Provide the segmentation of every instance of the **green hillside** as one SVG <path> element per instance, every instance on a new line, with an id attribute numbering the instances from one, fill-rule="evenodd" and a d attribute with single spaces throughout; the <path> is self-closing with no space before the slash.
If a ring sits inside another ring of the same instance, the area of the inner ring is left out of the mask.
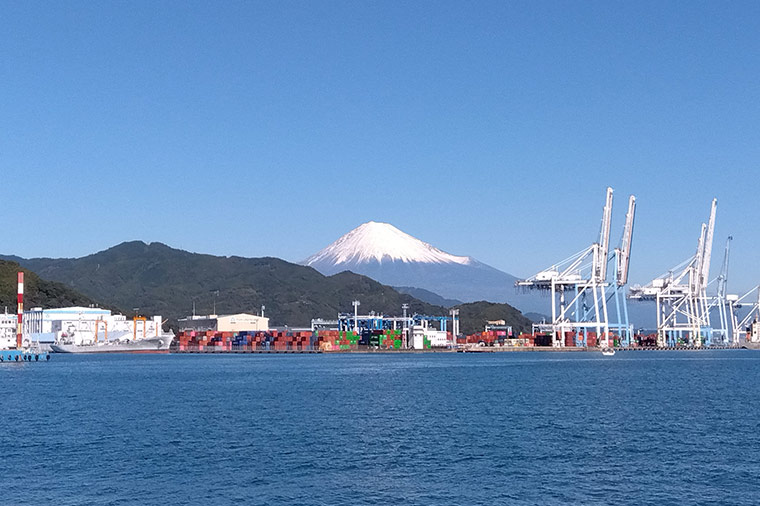
<path id="1" fill-rule="evenodd" d="M 460 331 L 465 334 L 470 334 L 483 331 L 487 321 L 501 320 L 505 320 L 507 325 L 511 325 L 515 333 L 526 331 L 530 331 L 532 322 L 515 308 L 507 304 L 494 303 L 482 301 L 455 306 L 455 308 L 460 310 Z"/>
<path id="2" fill-rule="evenodd" d="M 20 259 L 9 256 L 37 274 L 27 273 L 27 306 L 57 307 L 71 305 L 88 305 L 97 300 L 105 307 L 117 307 L 147 315 L 161 315 L 174 324 L 178 318 L 191 314 L 195 303 L 197 315 L 212 313 L 215 302 L 217 314 L 229 314 L 241 312 L 258 313 L 263 304 L 271 325 L 308 326 L 312 318 L 335 318 L 338 312 L 353 312 L 352 301 L 359 299 L 361 311 L 399 315 L 403 303 L 410 304 L 410 314 L 416 312 L 433 315 L 449 315 L 448 309 L 423 302 L 407 294 L 402 294 L 369 278 L 348 271 L 326 277 L 311 268 L 269 257 L 259 258 L 225 257 L 193 253 L 171 248 L 162 243 L 126 242 L 86 257 L 74 259 Z M 480 332 L 487 320 L 504 319 L 517 330 L 529 329 L 530 323 L 518 310 L 506 304 L 478 303 L 459 304 L 462 333 Z M 15 308 L 15 273 L 18 267 L 14 262 L 4 262 L 2 301 Z"/>
<path id="3" fill-rule="evenodd" d="M 25 289 L 24 300 L 25 308 L 38 307 L 91 306 L 95 304 L 94 300 L 77 292 L 58 282 L 53 282 L 42 279 L 36 274 L 26 269 L 22 269 L 18 263 L 4 260 L 0 260 L 0 311 L 4 311 L 5 307 L 11 313 L 16 313 L 17 295 L 17 273 L 21 269 L 24 273 L 24 281 Z"/>
<path id="4" fill-rule="evenodd" d="M 335 318 L 339 311 L 352 312 L 351 302 L 356 299 L 361 300 L 361 310 L 399 314 L 402 303 L 408 303 L 412 312 L 417 311 L 429 314 L 447 314 L 444 308 L 424 303 L 365 277 L 348 272 L 326 277 L 311 268 L 268 257 L 260 258 L 224 257 L 192 253 L 172 248 L 160 243 L 147 244 L 136 241 L 124 243 L 99 253 L 76 259 L 19 259 L 20 263 L 46 279 L 54 280 L 104 303 L 127 309 L 139 308 L 141 314 L 159 314 L 172 321 L 192 313 L 194 301 L 197 314 L 212 313 L 215 301 L 217 313 L 258 312 L 263 304 L 272 325 L 308 326 L 313 317 Z"/>

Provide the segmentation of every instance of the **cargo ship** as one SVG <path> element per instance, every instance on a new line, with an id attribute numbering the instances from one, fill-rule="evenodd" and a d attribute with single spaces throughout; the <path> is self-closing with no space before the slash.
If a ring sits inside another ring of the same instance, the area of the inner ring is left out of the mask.
<path id="1" fill-rule="evenodd" d="M 140 316 L 128 321 L 124 315 L 114 315 L 106 314 L 91 318 L 83 316 L 73 319 L 65 319 L 54 322 L 56 337 L 54 343 L 50 345 L 53 352 L 60 353 L 168 353 L 171 344 L 174 339 L 174 334 L 163 332 L 161 325 L 162 320 L 159 315 L 149 319 Z"/>
<path id="2" fill-rule="evenodd" d="M 168 353 L 171 344 L 174 338 L 174 334 L 164 334 L 157 337 L 142 338 L 137 340 L 127 339 L 89 344 L 79 344 L 60 342 L 50 345 L 52 350 L 57 353 Z"/>

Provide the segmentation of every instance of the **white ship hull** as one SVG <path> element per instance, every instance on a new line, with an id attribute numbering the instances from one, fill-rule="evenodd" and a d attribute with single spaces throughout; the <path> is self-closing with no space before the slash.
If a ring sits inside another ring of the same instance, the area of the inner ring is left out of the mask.
<path id="1" fill-rule="evenodd" d="M 51 345 L 52 351 L 58 353 L 168 353 L 170 345 L 173 340 L 174 336 L 170 334 L 158 337 L 146 338 L 133 341 L 109 342 L 88 345 L 62 344 L 57 343 Z"/>

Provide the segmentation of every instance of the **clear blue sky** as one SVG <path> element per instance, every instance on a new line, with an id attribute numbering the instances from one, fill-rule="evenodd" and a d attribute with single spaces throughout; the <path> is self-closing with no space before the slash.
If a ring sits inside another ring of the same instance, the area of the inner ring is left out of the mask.
<path id="1" fill-rule="evenodd" d="M 598 233 L 605 186 L 617 190 L 613 239 L 618 241 L 627 194 L 637 194 L 639 203 L 632 260 L 632 281 L 646 282 L 692 254 L 712 196 L 719 199 L 713 269 L 717 274 L 726 235 L 734 234 L 730 287 L 736 290 L 760 283 L 758 173 L 760 148 L 760 2 L 611 2 L 592 2 L 336 2 L 2 2 L 0 68 L 0 199 L 5 232 L 0 252 L 25 256 L 82 256 L 128 240 L 160 241 L 187 250 L 225 255 L 274 256 L 297 262 L 366 220 L 386 221 L 451 253 L 468 255 L 516 275 L 529 275 L 589 245 Z"/>

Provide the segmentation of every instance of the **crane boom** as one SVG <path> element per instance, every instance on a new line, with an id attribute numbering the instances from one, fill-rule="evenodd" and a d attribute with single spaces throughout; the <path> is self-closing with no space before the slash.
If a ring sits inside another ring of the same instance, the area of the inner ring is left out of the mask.
<path id="1" fill-rule="evenodd" d="M 727 287 L 727 277 L 729 265 L 730 245 L 733 238 L 732 236 L 728 236 L 724 252 L 724 256 L 721 271 L 717 281 L 718 285 L 717 288 L 718 296 L 724 300 L 725 300 Z"/>
<path id="2" fill-rule="evenodd" d="M 611 221 L 613 194 L 613 188 L 607 187 L 606 198 L 601 225 L 599 245 L 595 257 L 594 274 L 598 283 L 603 283 L 606 279 L 608 251 L 609 251 L 609 242 Z"/>
<path id="3" fill-rule="evenodd" d="M 635 213 L 636 201 L 635 196 L 631 195 L 629 198 L 629 204 L 623 234 L 621 241 L 621 246 L 617 260 L 617 284 L 622 287 L 627 283 L 630 260 L 630 256 Z"/>
<path id="4" fill-rule="evenodd" d="M 692 295 L 699 295 L 701 291 L 702 287 L 701 267 L 703 262 L 704 247 L 706 235 L 707 225 L 703 222 L 701 226 L 701 231 L 696 252 L 690 266 L 690 288 Z"/>
<path id="5" fill-rule="evenodd" d="M 700 267 L 700 282 L 702 287 L 706 286 L 709 276 L 712 245 L 714 233 L 715 221 L 717 202 L 717 198 L 714 198 L 712 202 L 710 216 L 707 227 L 707 229 L 702 257 L 702 263 Z"/>

